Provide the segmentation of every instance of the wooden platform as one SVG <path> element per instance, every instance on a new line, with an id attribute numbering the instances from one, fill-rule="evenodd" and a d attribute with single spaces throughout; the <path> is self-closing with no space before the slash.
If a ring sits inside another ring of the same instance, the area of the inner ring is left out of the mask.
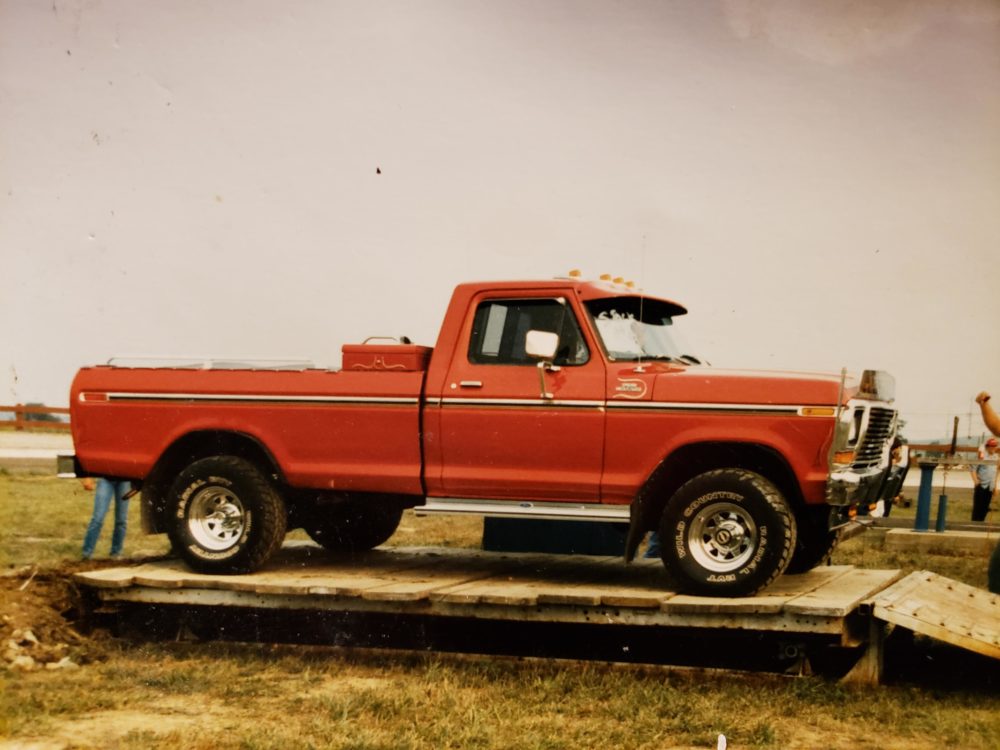
<path id="1" fill-rule="evenodd" d="M 646 654 L 662 659 L 666 648 L 682 660 L 655 663 L 683 663 L 689 652 L 732 650 L 744 659 L 761 651 L 765 642 L 796 653 L 801 646 L 801 663 L 807 663 L 806 646 L 829 654 L 830 650 L 854 653 L 854 665 L 844 679 L 873 684 L 881 679 L 885 639 L 890 623 L 1000 660 L 1000 596 L 923 571 L 903 577 L 900 571 L 859 569 L 852 566 L 823 566 L 804 574 L 784 576 L 753 598 L 713 598 L 682 595 L 668 589 L 660 561 L 641 560 L 627 566 L 617 557 L 492 552 L 443 548 L 380 548 L 355 561 L 338 561 L 310 542 L 288 542 L 265 569 L 251 575 L 223 576 L 195 574 L 179 561 L 167 560 L 76 574 L 94 607 L 110 613 L 141 612 L 148 627 L 155 628 L 171 614 L 208 613 L 209 619 L 278 623 L 277 636 L 301 631 L 304 624 L 319 617 L 324 623 L 321 642 L 354 643 L 345 630 L 361 633 L 379 617 L 378 627 L 390 627 L 399 638 L 397 647 L 500 653 L 482 649 L 486 641 L 525 628 L 535 628 L 527 638 L 547 634 L 550 644 L 576 639 L 590 649 L 595 630 L 647 647 Z M 525 656 L 536 643 L 514 637 L 516 654 Z M 402 643 L 415 630 L 424 640 Z M 594 651 L 587 657 L 619 660 Z M 443 633 L 453 640 L 435 640 L 430 635 Z"/>
<path id="2" fill-rule="evenodd" d="M 640 625 L 673 628 L 705 628 L 780 633 L 821 634 L 846 647 L 863 644 L 869 631 L 854 621 L 860 606 L 902 576 L 896 570 L 863 570 L 848 566 L 821 567 L 802 575 L 784 576 L 755 597 L 726 599 L 681 595 L 667 589 L 659 561 L 640 561 L 626 566 L 620 558 L 489 552 L 440 548 L 387 548 L 375 550 L 360 561 L 336 562 L 315 545 L 288 543 L 265 570 L 246 576 L 218 576 L 195 574 L 178 561 L 165 561 L 77 574 L 76 581 L 95 591 L 102 601 L 296 610 L 388 612 L 499 620 Z"/>

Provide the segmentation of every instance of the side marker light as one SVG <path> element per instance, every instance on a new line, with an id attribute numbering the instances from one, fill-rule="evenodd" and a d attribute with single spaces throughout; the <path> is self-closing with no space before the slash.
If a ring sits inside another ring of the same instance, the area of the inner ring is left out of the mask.
<path id="1" fill-rule="evenodd" d="M 838 451 L 834 453 L 833 458 L 834 463 L 839 464 L 850 464 L 854 462 L 855 456 L 855 451 Z"/>

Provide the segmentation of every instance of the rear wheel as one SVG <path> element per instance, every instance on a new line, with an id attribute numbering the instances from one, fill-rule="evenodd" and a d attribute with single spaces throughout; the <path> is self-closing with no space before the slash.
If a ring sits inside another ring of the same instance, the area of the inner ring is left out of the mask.
<path id="1" fill-rule="evenodd" d="M 183 470 L 173 484 L 169 495 L 170 522 L 168 532 L 173 550 L 195 570 L 208 573 L 246 573 L 261 567 L 280 546 L 285 536 L 287 518 L 283 502 L 269 481 L 259 469 L 247 460 L 232 456 L 215 456 L 196 461 Z"/>
<path id="2" fill-rule="evenodd" d="M 303 523 L 303 528 L 313 540 L 332 552 L 350 556 L 367 551 L 387 541 L 397 529 L 402 516 L 402 506 L 391 496 L 374 494 L 355 497 L 337 503 L 325 505 L 321 504 L 309 512 Z"/>
<path id="3" fill-rule="evenodd" d="M 783 572 L 787 565 L 795 545 L 795 524 L 787 503 L 772 482 L 755 473 L 735 468 L 710 471 L 697 476 L 683 485 L 667 503 L 660 524 L 661 556 L 668 573 L 680 590 L 705 596 L 749 596 L 764 588 Z"/>

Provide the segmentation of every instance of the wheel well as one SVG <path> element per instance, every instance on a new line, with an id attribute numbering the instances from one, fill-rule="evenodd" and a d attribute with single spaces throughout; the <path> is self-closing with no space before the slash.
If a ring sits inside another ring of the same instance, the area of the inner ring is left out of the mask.
<path id="1" fill-rule="evenodd" d="M 804 503 L 798 482 L 793 471 L 780 453 L 765 446 L 744 443 L 710 442 L 683 446 L 662 460 L 644 484 L 633 502 L 630 528 L 626 548 L 626 558 L 631 560 L 645 533 L 656 529 L 666 503 L 683 484 L 694 477 L 707 471 L 724 468 L 738 468 L 752 471 L 770 480 L 784 496 L 793 511 L 797 513 Z"/>
<path id="2" fill-rule="evenodd" d="M 279 482 L 283 482 L 281 470 L 271 453 L 256 439 L 243 433 L 211 430 L 190 433 L 178 439 L 166 449 L 142 483 L 143 510 L 149 514 L 143 518 L 145 530 L 151 533 L 165 532 L 164 516 L 167 511 L 167 494 L 175 478 L 187 466 L 198 459 L 219 455 L 237 456 L 251 462 L 267 475 L 273 477 Z"/>

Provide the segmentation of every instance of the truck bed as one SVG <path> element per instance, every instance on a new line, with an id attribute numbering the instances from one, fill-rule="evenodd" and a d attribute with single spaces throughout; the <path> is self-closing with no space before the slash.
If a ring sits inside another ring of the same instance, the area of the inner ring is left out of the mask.
<path id="1" fill-rule="evenodd" d="M 386 359 L 372 355 L 370 369 L 319 370 L 199 369 L 98 366 L 80 370 L 70 393 L 78 417 L 72 421 L 78 462 L 91 474 L 142 479 L 172 443 L 194 432 L 236 431 L 267 447 L 286 482 L 295 487 L 421 494 L 420 404 L 424 370 L 405 367 L 391 370 Z M 345 364 L 366 364 L 362 358 L 345 354 Z"/>

